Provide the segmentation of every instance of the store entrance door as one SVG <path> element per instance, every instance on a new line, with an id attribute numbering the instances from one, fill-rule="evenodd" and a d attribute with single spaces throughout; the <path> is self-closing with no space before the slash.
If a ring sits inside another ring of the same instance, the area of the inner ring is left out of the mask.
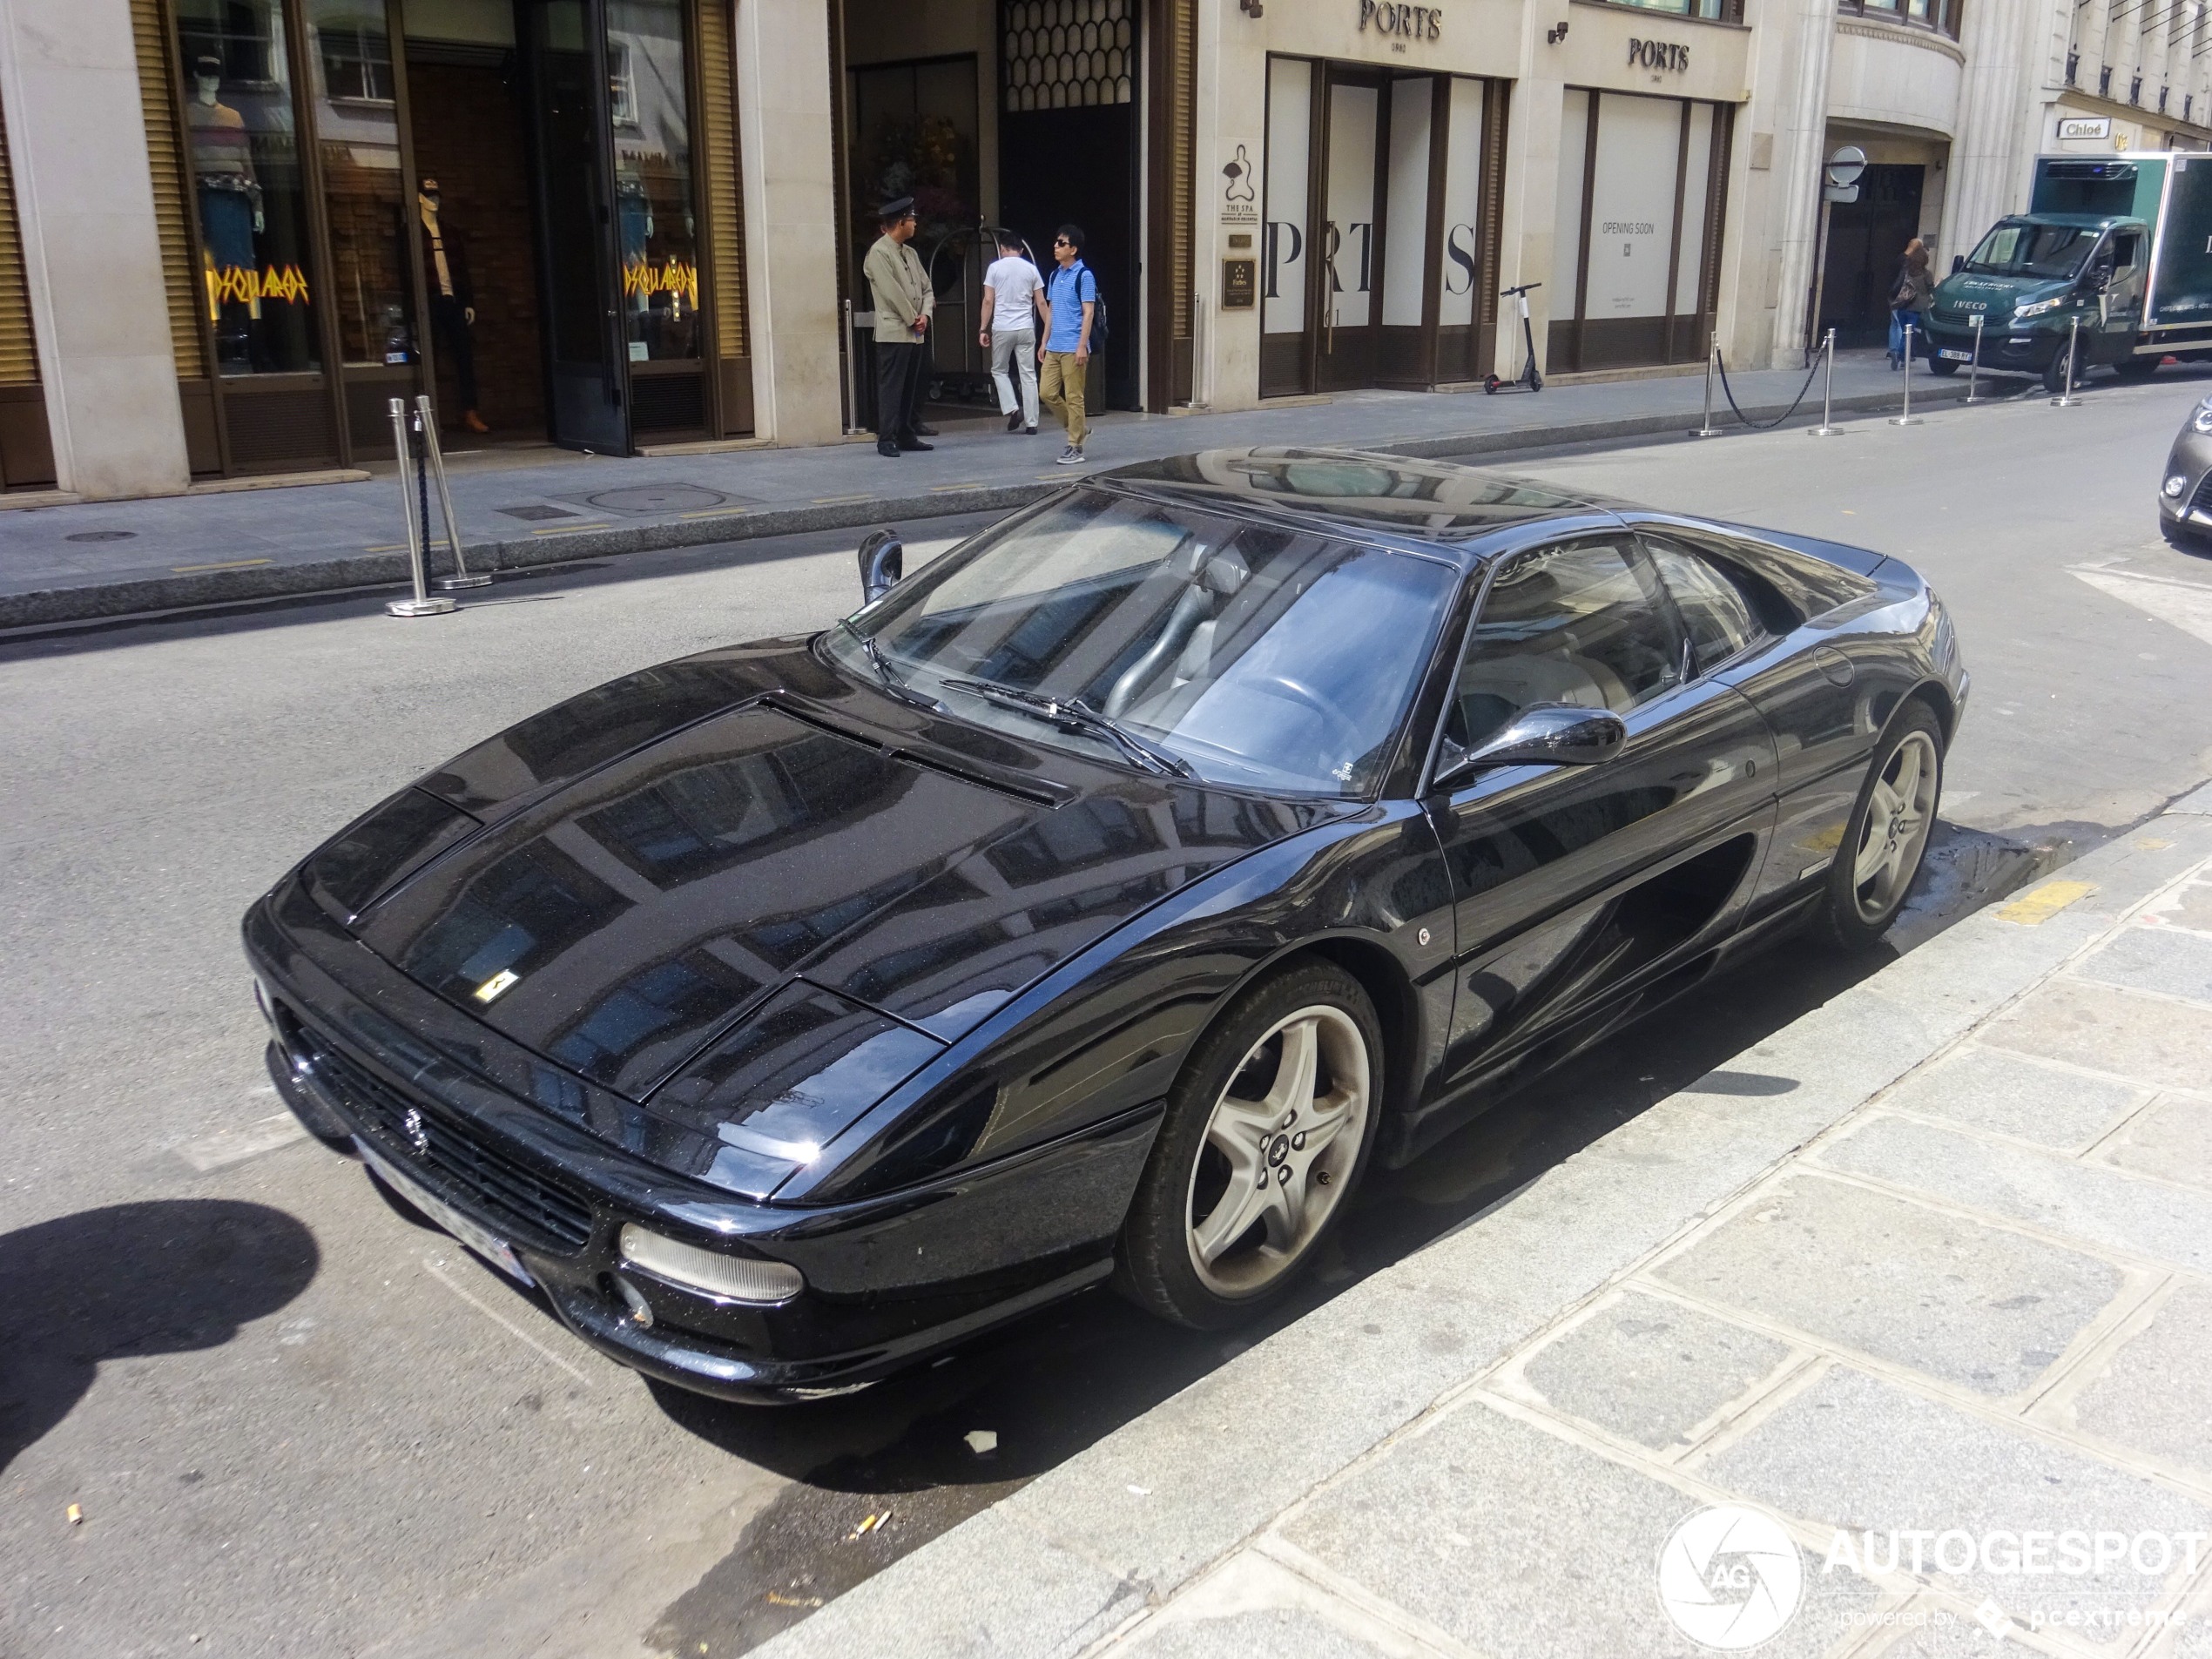
<path id="1" fill-rule="evenodd" d="M 1375 376 L 1378 277 L 1381 246 L 1379 233 L 1379 170 L 1384 151 L 1384 81 L 1379 74 L 1330 65 L 1327 71 L 1325 116 L 1323 132 L 1324 194 L 1312 279 L 1318 285 L 1318 309 L 1321 322 L 1315 368 L 1315 389 L 1325 392 L 1371 385 Z"/>
<path id="2" fill-rule="evenodd" d="M 1817 339 L 1836 327 L 1839 348 L 1851 348 L 1887 344 L 1889 322 L 1888 293 L 1907 245 L 1919 230 L 1925 170 L 1921 165 L 1876 164 L 1864 169 L 1856 202 L 1833 205 L 1831 212 Z"/>
<path id="3" fill-rule="evenodd" d="M 547 310 L 544 330 L 550 435 L 557 444 L 616 455 L 629 451 L 630 435 L 624 367 L 621 355 L 610 159 L 608 150 L 610 82 L 601 0 L 530 0 L 522 9 L 529 103 L 540 268 Z"/>

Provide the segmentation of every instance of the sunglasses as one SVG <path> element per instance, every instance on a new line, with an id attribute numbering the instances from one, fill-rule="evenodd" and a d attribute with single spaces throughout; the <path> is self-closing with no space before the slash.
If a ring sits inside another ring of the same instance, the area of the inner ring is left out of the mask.
<path id="1" fill-rule="evenodd" d="M 1073 246 L 1065 239 L 1055 239 L 1053 244 L 1055 247 Z"/>

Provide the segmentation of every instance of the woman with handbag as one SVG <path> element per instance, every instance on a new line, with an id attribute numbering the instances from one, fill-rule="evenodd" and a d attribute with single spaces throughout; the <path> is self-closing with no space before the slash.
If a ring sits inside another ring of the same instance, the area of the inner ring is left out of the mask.
<path id="1" fill-rule="evenodd" d="M 1888 352 L 1891 370 L 1900 369 L 1905 357 L 1905 330 L 1907 326 L 1922 334 L 1924 312 L 1933 293 L 1930 256 L 1925 244 L 1916 237 L 1907 243 L 1887 299 L 1891 314 Z"/>

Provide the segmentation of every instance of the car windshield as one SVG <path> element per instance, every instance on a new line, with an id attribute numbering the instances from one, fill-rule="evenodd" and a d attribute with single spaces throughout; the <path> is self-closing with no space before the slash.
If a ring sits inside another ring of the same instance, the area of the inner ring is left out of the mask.
<path id="1" fill-rule="evenodd" d="M 2075 275 L 2098 238 L 2098 232 L 2089 228 L 2006 219 L 1992 229 L 1970 257 L 1965 268 L 1977 273 L 2063 280 Z"/>
<path id="2" fill-rule="evenodd" d="M 1460 575 L 1449 563 L 1093 489 L 1055 499 L 944 556 L 825 637 L 824 648 L 853 675 L 934 701 L 961 719 L 1123 765 L 1270 792 L 1357 798 L 1375 788 Z"/>

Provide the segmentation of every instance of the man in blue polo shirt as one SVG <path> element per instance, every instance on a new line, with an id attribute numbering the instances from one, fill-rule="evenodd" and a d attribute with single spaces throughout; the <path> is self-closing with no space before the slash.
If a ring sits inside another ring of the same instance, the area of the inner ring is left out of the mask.
<path id="1" fill-rule="evenodd" d="M 1052 246 L 1056 267 L 1048 280 L 1043 294 L 1047 336 L 1040 350 L 1040 396 L 1044 407 L 1064 423 L 1068 442 L 1056 463 L 1076 466 L 1084 462 L 1083 445 L 1088 429 L 1085 410 L 1085 384 L 1097 293 L 1095 279 L 1080 258 L 1083 238 L 1080 227 L 1071 224 L 1061 226 Z"/>

